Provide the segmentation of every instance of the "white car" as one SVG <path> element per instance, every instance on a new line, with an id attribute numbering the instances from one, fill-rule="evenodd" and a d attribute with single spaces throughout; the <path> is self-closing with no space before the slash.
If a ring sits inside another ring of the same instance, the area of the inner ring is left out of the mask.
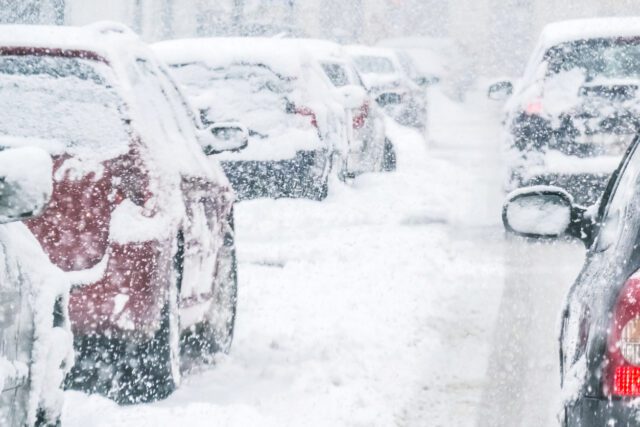
<path id="1" fill-rule="evenodd" d="M 301 197 L 321 200 L 327 196 L 329 173 L 337 153 L 344 152 L 347 145 L 343 108 L 327 90 L 325 77 L 299 43 L 281 39 L 251 38 L 201 38 L 168 41 L 157 43 L 153 47 L 156 52 L 169 66 L 173 75 L 182 86 L 190 101 L 199 110 L 203 123 L 208 124 L 237 121 L 245 124 L 249 133 L 249 144 L 243 151 L 219 154 L 218 158 L 240 199 L 263 197 Z"/>
<path id="2" fill-rule="evenodd" d="M 348 150 L 345 154 L 343 170 L 348 176 L 354 176 L 362 173 L 393 170 L 395 166 L 395 153 L 393 145 L 386 135 L 384 117 L 380 108 L 372 97 L 367 91 L 352 61 L 342 46 L 328 41 L 309 39 L 297 39 L 303 48 L 306 48 L 327 80 L 327 87 L 344 107 L 346 130 L 348 138 Z"/>
<path id="3" fill-rule="evenodd" d="M 376 101 L 390 116 L 401 124 L 416 127 L 425 131 L 427 115 L 426 92 L 406 75 L 394 51 L 389 49 L 355 45 L 347 46 L 347 52 L 352 59 L 358 71 L 367 90 L 375 97 Z"/>
<path id="4" fill-rule="evenodd" d="M 428 86 L 437 82 L 443 92 L 452 98 L 461 100 L 472 84 L 474 78 L 473 65 L 470 60 L 470 55 L 466 54 L 464 48 L 457 42 L 452 39 L 443 37 L 425 37 L 415 36 L 386 39 L 379 41 L 377 45 L 386 48 L 393 49 L 396 53 L 404 70 L 414 82 L 421 86 Z"/>
<path id="5" fill-rule="evenodd" d="M 0 306 L 0 425 L 4 427 L 58 426 L 63 401 L 62 384 L 64 376 L 73 363 L 73 340 L 71 335 L 68 314 L 68 296 L 70 285 L 63 272 L 52 264 L 36 239 L 22 222 L 41 213 L 49 201 L 52 190 L 52 163 L 47 153 L 37 148 L 22 148 L 0 150 Z"/>

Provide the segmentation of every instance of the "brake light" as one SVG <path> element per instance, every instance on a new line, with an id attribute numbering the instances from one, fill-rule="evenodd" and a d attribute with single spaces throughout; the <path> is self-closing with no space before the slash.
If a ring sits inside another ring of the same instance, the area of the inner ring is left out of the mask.
<path id="1" fill-rule="evenodd" d="M 536 115 L 541 114 L 543 110 L 542 99 L 538 98 L 533 101 L 528 103 L 525 109 L 525 112 L 530 115 Z"/>
<path id="2" fill-rule="evenodd" d="M 355 129 L 359 129 L 363 127 L 364 127 L 367 117 L 368 119 L 369 111 L 369 103 L 365 102 L 361 107 L 356 115 L 354 115 L 353 120 L 353 128 Z"/>
<path id="3" fill-rule="evenodd" d="M 318 124 L 316 115 L 314 111 L 307 107 L 303 106 L 300 107 L 296 106 L 294 112 L 295 110 L 295 114 L 301 115 L 303 116 L 307 116 L 311 118 L 311 124 L 316 128 L 318 128 Z"/>
<path id="4" fill-rule="evenodd" d="M 614 308 L 612 322 L 607 343 L 607 364 L 605 368 L 603 390 L 605 394 L 624 397 L 635 397 L 640 396 L 640 271 L 635 273 L 627 280 L 618 297 Z"/>

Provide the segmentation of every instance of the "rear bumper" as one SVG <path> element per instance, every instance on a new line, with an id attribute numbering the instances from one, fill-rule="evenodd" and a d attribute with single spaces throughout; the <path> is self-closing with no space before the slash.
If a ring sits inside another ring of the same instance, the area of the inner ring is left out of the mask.
<path id="1" fill-rule="evenodd" d="M 279 198 L 284 197 L 292 197 L 313 198 L 314 192 L 325 184 L 330 168 L 329 155 L 326 150 L 318 150 L 314 151 L 298 151 L 295 158 L 285 160 L 263 161 L 225 161 L 220 162 L 239 200 L 263 197 Z"/>
<path id="2" fill-rule="evenodd" d="M 111 244 L 107 252 L 108 260 L 106 269 L 101 279 L 95 282 L 74 287 L 70 294 L 69 309 L 72 331 L 76 337 L 97 335 L 120 336 L 134 335 L 151 337 L 159 327 L 160 316 L 172 275 L 171 242 L 149 241 L 123 244 Z"/>
<path id="3" fill-rule="evenodd" d="M 637 403 L 633 404 L 627 400 L 612 400 L 584 397 L 565 408 L 563 423 L 564 427 L 601 427 L 605 426 L 626 427 L 631 427 L 640 425 L 640 407 Z"/>

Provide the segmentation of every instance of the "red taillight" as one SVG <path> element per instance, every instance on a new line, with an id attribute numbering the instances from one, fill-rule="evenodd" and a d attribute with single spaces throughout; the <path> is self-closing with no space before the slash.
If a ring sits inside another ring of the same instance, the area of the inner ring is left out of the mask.
<path id="1" fill-rule="evenodd" d="M 525 109 L 526 113 L 530 115 L 537 115 L 542 113 L 543 109 L 542 100 L 538 98 L 538 99 L 528 103 Z"/>
<path id="2" fill-rule="evenodd" d="M 613 394 L 619 396 L 640 396 L 640 367 L 630 366 L 620 366 L 615 369 L 613 389 Z"/>
<path id="3" fill-rule="evenodd" d="M 615 305 L 607 343 L 607 354 L 603 380 L 603 390 L 605 394 L 624 397 L 633 397 L 640 396 L 640 272 L 637 272 L 627 280 L 618 297 Z"/>
<path id="4" fill-rule="evenodd" d="M 353 128 L 355 129 L 359 129 L 363 127 L 364 127 L 367 117 L 368 119 L 369 111 L 369 105 L 366 101 L 354 116 L 353 119 Z"/>
<path id="5" fill-rule="evenodd" d="M 318 128 L 318 124 L 316 115 L 314 111 L 309 108 L 304 106 L 298 107 L 296 105 L 295 110 L 295 114 L 298 114 L 303 116 L 307 116 L 311 118 L 311 124 L 316 128 Z"/>

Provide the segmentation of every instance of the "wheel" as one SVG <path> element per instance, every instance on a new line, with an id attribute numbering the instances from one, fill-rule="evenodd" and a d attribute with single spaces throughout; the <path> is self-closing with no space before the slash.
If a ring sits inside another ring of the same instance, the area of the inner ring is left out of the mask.
<path id="1" fill-rule="evenodd" d="M 52 420 L 48 416 L 46 410 L 42 409 L 38 409 L 37 414 L 36 420 L 34 426 L 35 427 L 61 427 L 61 420 L 59 416 Z"/>
<path id="2" fill-rule="evenodd" d="M 389 139 L 385 139 L 383 151 L 382 170 L 386 172 L 396 171 L 396 165 L 397 161 L 395 148 L 392 143 Z"/>
<path id="3" fill-rule="evenodd" d="M 328 177 L 327 177 L 321 185 L 315 189 L 314 197 L 314 200 L 321 201 L 325 199 L 328 195 L 329 190 Z"/>
<path id="4" fill-rule="evenodd" d="M 198 353 L 205 362 L 210 362 L 213 355 L 220 353 L 228 353 L 232 343 L 235 323 L 237 300 L 237 265 L 234 232 L 233 210 L 229 217 L 223 245 L 218 256 L 218 262 L 217 275 L 214 281 L 213 300 L 212 308 L 207 317 L 206 321 L 197 326 L 194 332 L 189 334 L 183 338 L 187 343 L 188 350 L 192 359 Z"/>
<path id="5" fill-rule="evenodd" d="M 174 257 L 174 266 L 165 302 L 161 311 L 159 328 L 151 339 L 140 336 L 134 336 L 127 338 L 115 338 L 102 335 L 94 335 L 75 338 L 76 359 L 73 368 L 65 380 L 65 388 L 77 389 L 85 392 L 102 394 L 120 404 L 148 403 L 166 398 L 176 389 L 180 382 L 180 358 L 179 319 L 177 303 L 179 286 L 182 278 L 179 261 L 176 257 L 181 253 L 179 236 L 177 253 Z"/>

